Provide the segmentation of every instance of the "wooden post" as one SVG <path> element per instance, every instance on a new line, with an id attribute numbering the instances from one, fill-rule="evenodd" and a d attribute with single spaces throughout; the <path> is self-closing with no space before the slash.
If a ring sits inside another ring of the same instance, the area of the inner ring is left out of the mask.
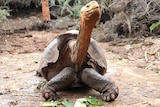
<path id="1" fill-rule="evenodd" d="M 49 4 L 48 0 L 42 0 L 42 17 L 44 22 L 49 22 L 51 20 L 50 17 L 50 12 L 48 2 Z"/>

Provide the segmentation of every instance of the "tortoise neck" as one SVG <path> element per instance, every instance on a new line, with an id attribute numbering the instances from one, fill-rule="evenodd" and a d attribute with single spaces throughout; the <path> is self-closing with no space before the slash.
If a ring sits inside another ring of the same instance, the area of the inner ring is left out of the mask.
<path id="1" fill-rule="evenodd" d="M 75 59 L 76 69 L 77 71 L 81 70 L 81 67 L 86 57 L 87 51 L 89 47 L 91 37 L 92 29 L 93 31 L 93 26 L 89 26 L 91 25 L 85 22 L 85 21 L 81 19 L 80 22 L 80 32 L 77 38 L 76 44 L 75 47 L 75 57 L 74 55 Z"/>

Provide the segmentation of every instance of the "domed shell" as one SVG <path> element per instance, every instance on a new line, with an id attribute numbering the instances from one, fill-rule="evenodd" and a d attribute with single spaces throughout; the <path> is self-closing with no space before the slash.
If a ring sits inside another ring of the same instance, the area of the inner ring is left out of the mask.
<path id="1" fill-rule="evenodd" d="M 46 75 L 45 76 L 42 69 L 45 68 L 47 68 L 49 63 L 53 63 L 56 64 L 58 62 L 61 50 L 62 52 L 63 50 L 62 48 L 67 45 L 69 46 L 68 42 L 69 44 L 70 42 L 68 41 L 76 41 L 77 37 L 77 35 L 80 33 L 76 30 L 72 30 L 70 31 L 69 31 L 56 37 L 47 47 L 45 50 L 41 59 L 39 67 L 38 72 L 39 73 L 45 77 L 47 78 Z M 95 40 L 91 38 L 91 39 L 87 54 L 87 58 L 89 58 L 88 62 L 86 63 L 91 66 L 95 69 L 98 70 L 96 71 L 103 75 L 106 71 L 107 67 L 106 58 L 105 60 L 104 52 L 100 47 Z M 69 63 L 72 63 L 70 60 Z"/>

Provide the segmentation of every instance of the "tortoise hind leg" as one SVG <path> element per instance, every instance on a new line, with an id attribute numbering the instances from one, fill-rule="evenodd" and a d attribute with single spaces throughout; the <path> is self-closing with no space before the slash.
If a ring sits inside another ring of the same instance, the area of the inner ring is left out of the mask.
<path id="1" fill-rule="evenodd" d="M 105 101 L 112 101 L 116 99 L 118 95 L 119 91 L 118 92 L 118 87 L 110 80 L 109 79 L 109 78 L 103 76 L 98 73 L 97 72 L 97 71 L 92 68 L 85 68 L 82 72 L 81 78 L 83 83 L 84 83 L 90 87 L 101 93 L 102 99 Z"/>
<path id="2" fill-rule="evenodd" d="M 42 96 L 47 100 L 49 99 L 56 100 L 60 97 L 56 94 L 56 92 L 64 89 L 72 85 L 72 84 L 75 80 L 76 78 L 76 74 L 71 67 L 67 67 L 65 68 L 58 74 L 54 77 L 45 85 L 41 91 L 42 92 Z"/>

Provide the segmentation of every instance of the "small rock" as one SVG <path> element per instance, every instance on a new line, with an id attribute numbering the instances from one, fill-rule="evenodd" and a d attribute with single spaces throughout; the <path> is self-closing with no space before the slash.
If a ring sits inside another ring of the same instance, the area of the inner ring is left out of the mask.
<path id="1" fill-rule="evenodd" d="M 17 70 L 22 70 L 22 68 L 17 68 Z"/>

